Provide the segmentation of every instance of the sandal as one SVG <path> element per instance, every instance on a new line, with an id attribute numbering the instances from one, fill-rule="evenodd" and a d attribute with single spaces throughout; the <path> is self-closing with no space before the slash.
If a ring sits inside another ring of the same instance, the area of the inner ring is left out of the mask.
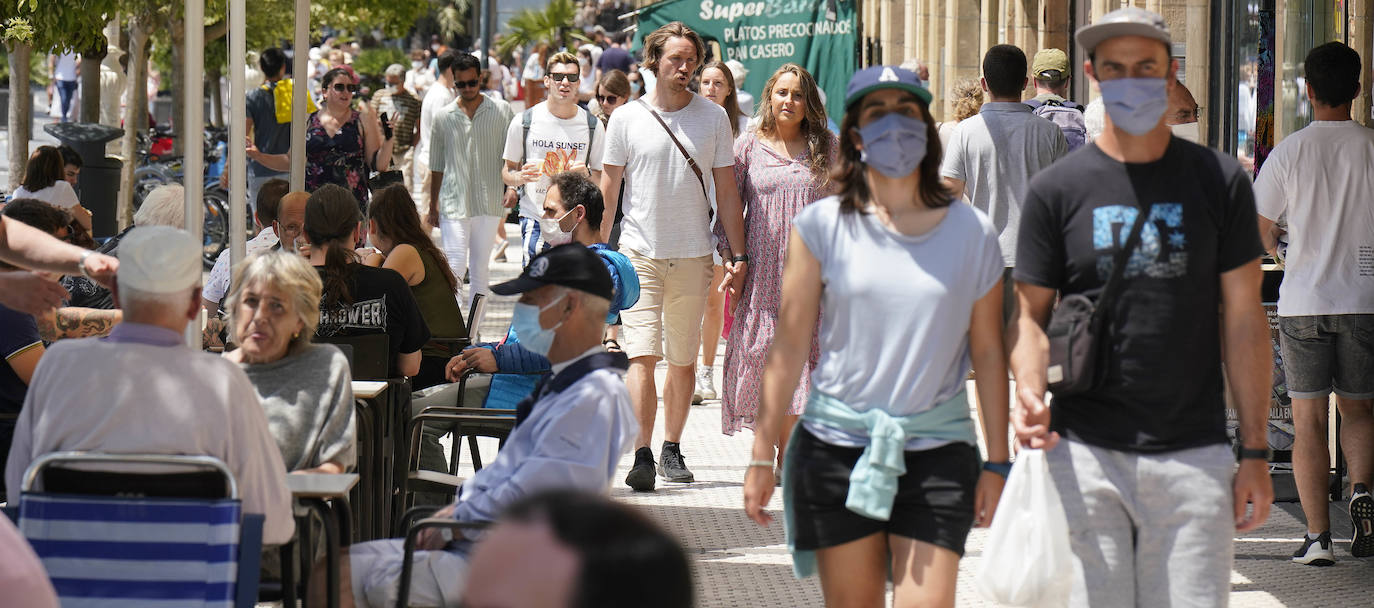
<path id="1" fill-rule="evenodd" d="M 620 344 L 614 338 L 608 338 L 602 341 L 603 346 L 609 353 L 622 353 L 624 352 Z"/>

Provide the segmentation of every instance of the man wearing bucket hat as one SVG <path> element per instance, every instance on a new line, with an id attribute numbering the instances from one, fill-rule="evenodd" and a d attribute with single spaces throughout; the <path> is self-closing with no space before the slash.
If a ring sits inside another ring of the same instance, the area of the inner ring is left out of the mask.
<path id="1" fill-rule="evenodd" d="M 600 344 L 613 291 L 611 276 L 598 255 L 579 243 L 556 246 L 534 257 L 518 278 L 492 287 L 498 295 L 519 295 L 511 323 L 523 347 L 548 358 L 552 371 L 516 409 L 516 426 L 494 460 L 466 481 L 458 492 L 457 502 L 433 515 L 465 522 L 493 522 L 514 502 L 541 491 L 564 489 L 605 494 L 620 460 L 637 438 L 638 424 L 622 377 L 629 364 L 623 353 L 607 353 Z M 466 586 L 472 540 L 425 533 L 419 538 L 409 600 L 419 605 L 457 605 Z M 345 566 L 344 605 L 366 606 L 395 606 L 403 554 L 401 540 L 383 540 L 353 545 Z"/>
<path id="2" fill-rule="evenodd" d="M 1158 604 L 1223 606 L 1229 599 L 1233 533 L 1257 528 L 1267 517 L 1273 494 L 1268 474 L 1265 424 L 1270 378 L 1268 327 L 1260 301 L 1260 245 L 1250 180 L 1234 158 L 1172 136 L 1164 115 L 1178 66 L 1170 58 L 1170 34 L 1161 16 L 1134 7 L 1111 12 L 1077 32 L 1076 41 L 1089 54 L 1084 71 L 1099 83 L 1106 110 L 1105 130 L 1098 139 L 1032 178 L 1023 208 L 1014 277 L 1020 313 L 1007 334 L 1018 392 L 1012 424 L 1023 446 L 1044 449 L 1070 525 L 1075 572 L 1071 604 L 1077 606 Z M 1087 388 L 1055 395 L 1052 418 L 1043 400 L 1048 382 L 1061 382 L 1063 366 L 1049 366 L 1050 350 L 1046 332 L 1056 295 L 1084 294 L 1096 299 L 1109 281 L 1118 294 L 1104 309 L 1100 362 Z M 1239 468 L 1227 440 L 1223 380 L 1228 382 L 1240 423 Z M 1226 353 L 1226 376 L 1222 377 L 1222 352 Z"/>
<path id="3" fill-rule="evenodd" d="M 6 486 L 17 491 L 25 470 L 34 459 L 53 451 L 78 450 L 117 453 L 199 454 L 217 457 L 228 465 L 240 490 L 244 513 L 264 513 L 263 543 L 280 544 L 290 540 L 294 529 L 284 464 L 252 384 L 237 365 L 222 357 L 186 348 L 183 337 L 188 322 L 198 317 L 200 307 L 201 245 L 183 230 L 164 226 L 135 227 L 121 242 L 114 293 L 125 317 L 106 338 L 62 340 L 46 352 L 36 370 L 17 424 L 5 472 Z M 89 380 L 73 383 L 73 373 Z"/>

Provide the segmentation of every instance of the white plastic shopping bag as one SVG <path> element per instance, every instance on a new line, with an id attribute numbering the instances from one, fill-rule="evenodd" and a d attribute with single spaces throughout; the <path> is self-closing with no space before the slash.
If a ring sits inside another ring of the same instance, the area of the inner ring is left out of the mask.
<path id="1" fill-rule="evenodd" d="M 1023 449 L 1019 453 L 1003 491 L 982 554 L 981 567 L 976 579 L 977 590 L 985 598 L 1005 605 L 1044 608 L 1067 605 L 1072 583 L 1073 568 L 1067 521 L 1043 451 L 1036 449 Z"/>

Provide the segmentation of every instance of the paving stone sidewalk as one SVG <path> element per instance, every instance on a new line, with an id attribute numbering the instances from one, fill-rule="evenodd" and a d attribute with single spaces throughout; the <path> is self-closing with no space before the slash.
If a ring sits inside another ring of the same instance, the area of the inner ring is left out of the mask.
<path id="1" fill-rule="evenodd" d="M 634 456 L 622 458 L 610 496 L 641 508 L 679 538 L 693 559 L 698 606 L 755 608 L 823 606 L 818 580 L 793 578 L 781 527 L 781 494 L 776 492 L 771 505 L 776 522 L 764 529 L 745 518 L 742 506 L 742 481 L 752 442 L 752 433 L 746 430 L 732 437 L 722 435 L 718 400 L 691 409 L 682 444 L 683 454 L 697 481 L 691 484 L 667 484 L 660 479 L 655 493 L 634 493 L 622 483 Z M 1374 606 L 1374 559 L 1359 560 L 1349 556 L 1350 521 L 1343 504 L 1332 504 L 1332 522 L 1336 545 L 1337 565 L 1327 568 L 1300 566 L 1288 561 L 1305 530 L 1298 503 L 1276 503 L 1268 521 L 1256 531 L 1236 535 L 1231 606 L 1250 608 L 1293 606 L 1316 607 Z M 979 567 L 987 531 L 975 530 L 969 538 L 961 565 L 956 605 L 963 607 L 998 606 L 979 597 L 972 584 Z M 508 327 L 513 298 L 494 297 L 482 326 L 484 339 L 497 339 Z M 492 283 L 510 279 L 519 273 L 519 230 L 508 224 L 510 262 L 492 264 Z M 662 441 L 662 410 L 652 444 L 656 453 Z M 718 388 L 724 351 L 720 351 L 715 370 Z M 483 447 L 484 454 L 494 453 L 495 442 Z M 659 366 L 660 388 L 664 368 Z"/>

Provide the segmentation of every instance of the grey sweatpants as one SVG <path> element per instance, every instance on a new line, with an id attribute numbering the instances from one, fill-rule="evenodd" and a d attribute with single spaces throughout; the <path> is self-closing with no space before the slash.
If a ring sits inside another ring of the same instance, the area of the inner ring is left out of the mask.
<path id="1" fill-rule="evenodd" d="M 1103 448 L 1065 439 L 1046 456 L 1069 523 L 1075 578 L 1070 605 L 1098 608 L 1125 606 L 1215 607 L 1228 605 L 1234 528 L 1232 479 L 1236 460 L 1225 444 L 1161 453 L 1133 453 Z"/>

